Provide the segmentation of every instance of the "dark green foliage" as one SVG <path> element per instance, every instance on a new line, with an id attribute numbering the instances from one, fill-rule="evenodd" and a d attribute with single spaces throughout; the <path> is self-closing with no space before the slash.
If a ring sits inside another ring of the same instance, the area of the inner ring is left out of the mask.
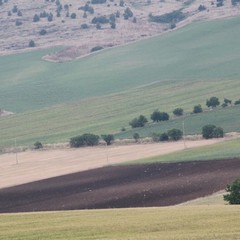
<path id="1" fill-rule="evenodd" d="M 85 23 L 83 24 L 81 24 L 81 28 L 83 29 L 87 29 L 88 27 L 89 26 Z"/>
<path id="2" fill-rule="evenodd" d="M 224 98 L 224 103 L 228 105 L 231 105 L 232 104 L 232 100 L 231 100 Z"/>
<path id="3" fill-rule="evenodd" d="M 133 23 L 137 23 L 137 20 L 135 16 L 133 19 Z"/>
<path id="4" fill-rule="evenodd" d="M 69 5 L 67 4 L 64 5 L 64 10 L 67 11 L 69 10 Z"/>
<path id="5" fill-rule="evenodd" d="M 199 5 L 198 9 L 199 11 L 203 11 L 207 9 L 206 8 L 204 5 Z"/>
<path id="6" fill-rule="evenodd" d="M 116 28 L 116 23 L 115 22 L 111 22 L 110 25 L 111 28 L 114 29 Z"/>
<path id="7" fill-rule="evenodd" d="M 84 11 L 83 18 L 87 18 L 87 13 L 85 12 Z"/>
<path id="8" fill-rule="evenodd" d="M 151 115 L 151 120 L 152 118 L 153 122 L 165 121 L 169 120 L 169 115 L 165 112 L 160 112 L 157 110 L 155 110 Z"/>
<path id="9" fill-rule="evenodd" d="M 220 127 L 216 127 L 215 129 L 214 127 L 213 134 L 213 138 L 223 138 L 224 134 L 223 129 Z"/>
<path id="10" fill-rule="evenodd" d="M 183 114 L 183 109 L 181 108 L 176 108 L 175 110 L 174 108 L 173 114 L 176 116 L 182 116 Z"/>
<path id="11" fill-rule="evenodd" d="M 96 29 L 99 30 L 101 29 L 101 24 L 99 23 L 96 24 Z"/>
<path id="12" fill-rule="evenodd" d="M 69 16 L 73 19 L 76 19 L 76 13 L 73 13 Z"/>
<path id="13" fill-rule="evenodd" d="M 181 130 L 177 129 L 172 129 L 168 131 L 168 135 L 170 140 L 172 140 L 177 141 L 181 139 L 183 135 L 183 132 Z"/>
<path id="14" fill-rule="evenodd" d="M 240 204 L 240 178 L 237 179 L 231 184 L 226 187 L 226 192 L 227 190 L 228 194 L 224 195 L 224 200 L 228 202 L 230 204 Z"/>
<path id="15" fill-rule="evenodd" d="M 206 139 L 214 138 L 213 137 L 213 132 L 216 127 L 217 126 L 213 125 L 209 124 L 210 125 L 205 125 L 202 129 L 202 137 Z"/>
<path id="16" fill-rule="evenodd" d="M 119 6 L 123 7 L 124 5 L 124 0 L 120 0 L 119 5 Z"/>
<path id="17" fill-rule="evenodd" d="M 83 146 L 93 146 L 98 145 L 99 141 L 99 136 L 97 135 L 87 133 L 85 134 L 71 138 L 70 141 L 70 146 L 76 148 Z"/>
<path id="18" fill-rule="evenodd" d="M 102 139 L 105 141 L 107 145 L 111 145 L 114 140 L 114 136 L 111 134 L 107 134 L 109 135 L 101 135 Z"/>
<path id="19" fill-rule="evenodd" d="M 43 148 L 43 146 L 41 142 L 38 141 L 34 143 L 34 149 L 39 149 Z"/>
<path id="20" fill-rule="evenodd" d="M 22 13 L 19 9 L 17 13 L 18 16 L 22 16 Z"/>
<path id="21" fill-rule="evenodd" d="M 235 6 L 239 3 L 240 3 L 240 0 L 231 0 L 232 5 Z"/>
<path id="22" fill-rule="evenodd" d="M 44 11 L 40 13 L 40 18 L 44 18 L 48 17 L 48 13 L 45 11 Z"/>
<path id="23" fill-rule="evenodd" d="M 112 23 L 115 23 L 116 19 L 116 18 L 115 14 L 111 14 L 109 17 L 109 21 Z"/>
<path id="24" fill-rule="evenodd" d="M 222 128 L 221 127 L 217 127 L 214 125 L 208 124 L 210 125 L 205 125 L 202 129 L 202 134 L 203 138 L 207 139 L 216 138 L 220 138 L 224 136 L 224 133 Z"/>
<path id="25" fill-rule="evenodd" d="M 134 132 L 133 137 L 136 142 L 138 142 L 138 141 L 140 137 L 141 136 L 137 133 L 135 133 Z"/>
<path id="26" fill-rule="evenodd" d="M 99 46 L 95 46 L 97 47 L 93 47 L 91 50 L 91 52 L 93 52 L 98 51 L 103 49 L 103 47 Z"/>
<path id="27" fill-rule="evenodd" d="M 220 7 L 221 7 L 225 4 L 223 4 L 224 0 L 217 0 L 217 5 L 215 6 Z"/>
<path id="28" fill-rule="evenodd" d="M 129 125 L 133 128 L 141 127 L 145 126 L 145 125 L 148 121 L 146 117 L 142 115 L 141 114 L 138 118 L 134 118 L 133 120 L 129 122 Z"/>
<path id="29" fill-rule="evenodd" d="M 193 109 L 193 113 L 199 113 L 203 112 L 202 108 L 200 104 L 196 105 L 195 105 Z"/>
<path id="30" fill-rule="evenodd" d="M 36 13 L 33 18 L 33 22 L 37 22 L 40 21 L 40 18 Z"/>
<path id="31" fill-rule="evenodd" d="M 216 97 L 212 97 L 209 99 L 207 99 L 206 103 L 207 107 L 212 107 L 213 108 L 217 107 L 220 103 L 218 98 Z"/>
<path id="32" fill-rule="evenodd" d="M 184 13 L 180 10 L 177 10 L 175 11 L 161 15 L 157 16 L 153 16 L 151 13 L 149 16 L 149 20 L 153 22 L 162 23 L 176 23 L 185 19 L 186 17 Z"/>
<path id="33" fill-rule="evenodd" d="M 31 47 L 35 47 L 35 42 L 32 40 L 30 40 L 28 46 Z"/>
<path id="34" fill-rule="evenodd" d="M 240 99 L 236 101 L 235 100 L 234 105 L 239 105 L 240 103 Z"/>
<path id="35" fill-rule="evenodd" d="M 12 15 L 11 11 L 8 11 L 8 16 L 12 16 Z"/>
<path id="36" fill-rule="evenodd" d="M 168 141 L 169 139 L 169 137 L 167 133 L 164 133 L 160 134 L 159 140 L 162 141 Z"/>
<path id="37" fill-rule="evenodd" d="M 14 5 L 13 9 L 12 7 L 12 12 L 15 13 L 17 13 L 18 9 L 17 5 Z"/>
<path id="38" fill-rule="evenodd" d="M 115 14 L 117 19 L 118 18 L 120 17 L 120 11 L 117 11 Z"/>
<path id="39" fill-rule="evenodd" d="M 129 7 L 127 7 L 124 11 L 124 15 L 123 13 L 124 19 L 127 19 L 133 16 L 133 13 Z"/>
<path id="40" fill-rule="evenodd" d="M 41 35 L 46 35 L 47 33 L 48 32 L 44 29 L 41 29 L 39 33 Z"/>
<path id="41" fill-rule="evenodd" d="M 95 17 L 92 19 L 92 23 L 94 24 L 101 23 L 99 24 L 104 24 L 109 23 L 109 19 L 105 16 L 98 16 L 100 17 Z"/>
<path id="42" fill-rule="evenodd" d="M 106 0 L 91 0 L 91 3 L 94 4 L 101 4 L 106 3 Z"/>
<path id="43" fill-rule="evenodd" d="M 53 21 L 53 14 L 51 13 L 50 12 L 47 18 L 49 22 Z"/>
<path id="44" fill-rule="evenodd" d="M 171 23 L 170 28 L 171 29 L 172 29 L 176 28 L 176 24 L 175 23 Z"/>
<path id="45" fill-rule="evenodd" d="M 15 25 L 18 26 L 22 25 L 22 21 L 18 20 L 16 20 Z"/>

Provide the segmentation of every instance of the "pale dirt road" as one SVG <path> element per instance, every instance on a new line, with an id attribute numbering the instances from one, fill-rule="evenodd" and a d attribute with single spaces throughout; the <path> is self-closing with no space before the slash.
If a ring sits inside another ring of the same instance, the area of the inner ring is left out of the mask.
<path id="1" fill-rule="evenodd" d="M 103 146 L 99 147 L 89 147 L 77 149 L 46 150 L 36 151 L 30 151 L 18 153 L 17 156 L 18 164 L 16 164 L 16 154 L 8 154 L 0 155 L 0 188 L 3 188 L 39 180 L 67 174 L 91 169 L 124 162 L 150 157 L 167 154 L 172 152 L 179 151 L 184 149 L 184 145 L 183 141 L 178 141 L 180 142 L 144 144 L 138 144 L 119 146 L 111 146 L 107 147 Z M 211 140 L 203 140 L 185 141 L 187 148 L 192 148 L 216 143 L 225 140 L 221 139 L 215 139 Z"/>

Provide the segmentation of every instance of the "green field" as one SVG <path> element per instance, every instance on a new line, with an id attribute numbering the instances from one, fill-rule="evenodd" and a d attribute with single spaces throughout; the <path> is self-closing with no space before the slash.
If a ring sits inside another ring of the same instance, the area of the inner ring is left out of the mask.
<path id="1" fill-rule="evenodd" d="M 128 123 L 132 118 L 141 114 L 150 115 L 153 110 L 157 109 L 171 113 L 174 108 L 183 107 L 186 112 L 190 112 L 195 104 L 205 105 L 206 99 L 212 96 L 218 96 L 222 102 L 224 96 L 235 101 L 239 98 L 240 84 L 239 57 L 240 17 L 209 22 L 195 23 L 183 28 L 164 35 L 121 47 L 105 50 L 76 61 L 61 63 L 52 63 L 41 60 L 42 56 L 53 50 L 40 50 L 22 54 L 5 56 L 0 56 L 0 96 L 1 108 L 18 113 L 18 114 L 0 119 L 1 146 L 11 145 L 16 137 L 19 144 L 30 145 L 39 140 L 44 143 L 65 142 L 71 137 L 84 132 L 103 133 L 117 133 L 123 127 L 128 127 Z M 219 112 L 218 117 L 223 116 L 217 122 L 228 131 L 238 131 L 237 116 L 239 112 L 237 108 L 232 108 L 231 113 L 235 116 L 230 119 L 225 110 Z M 194 120 L 198 130 L 207 119 L 200 120 L 200 117 L 191 117 L 185 129 L 191 133 L 200 131 L 193 128 Z M 181 121 L 174 121 L 168 124 L 179 125 Z M 209 114 L 209 118 L 214 120 L 214 115 Z"/>
<path id="2" fill-rule="evenodd" d="M 142 163 L 165 162 L 175 162 L 184 161 L 205 160 L 225 159 L 234 158 L 240 158 L 240 139 L 236 139 L 234 140 L 230 140 L 216 144 L 207 146 L 190 149 L 187 149 L 173 153 L 162 156 L 158 156 L 154 157 L 131 162 L 131 163 L 135 164 Z"/>
<path id="3" fill-rule="evenodd" d="M 16 240 L 33 240 L 37 239 L 60 240 L 92 239 L 117 240 L 149 240 L 155 239 L 174 240 L 178 239 L 185 240 L 189 239 L 193 240 L 231 240 L 240 238 L 240 231 L 239 227 L 240 215 L 240 208 L 236 206 L 189 206 L 185 207 L 175 207 L 136 209 L 107 210 L 75 211 L 47 213 L 15 214 L 1 214 L 0 219 L 1 239 Z"/>

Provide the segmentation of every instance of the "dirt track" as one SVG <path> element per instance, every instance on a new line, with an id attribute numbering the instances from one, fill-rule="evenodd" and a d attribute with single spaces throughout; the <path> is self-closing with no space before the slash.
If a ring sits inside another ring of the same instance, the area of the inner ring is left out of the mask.
<path id="1" fill-rule="evenodd" d="M 0 155 L 0 188 L 8 187 L 29 182 L 67 174 L 91 169 L 123 162 L 161 155 L 185 149 L 182 141 L 177 142 L 148 144 L 134 144 L 121 146 L 98 147 L 74 149 L 49 150 L 39 151 L 30 151 L 19 153 L 17 154 L 18 164 L 16 164 L 16 154 L 8 154 Z M 216 143 L 225 139 L 213 139 L 211 140 L 204 140 L 186 141 L 187 148 L 192 148 Z"/>
<path id="2" fill-rule="evenodd" d="M 17 212 L 83 209 L 133 207 L 164 206 L 176 204 L 207 195 L 211 194 L 225 188 L 227 184 L 240 176 L 240 158 L 233 160 L 224 160 L 192 162 L 141 165 L 123 166 L 114 166 L 106 167 L 49 179 L 0 190 L 0 212 Z"/>

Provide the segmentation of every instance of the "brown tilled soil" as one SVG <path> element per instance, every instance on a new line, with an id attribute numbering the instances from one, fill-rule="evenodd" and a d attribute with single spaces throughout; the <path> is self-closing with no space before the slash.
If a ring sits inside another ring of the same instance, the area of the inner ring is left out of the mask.
<path id="1" fill-rule="evenodd" d="M 83 209 L 115 208 L 138 207 L 163 206 L 173 205 L 193 199 L 211 194 L 225 188 L 228 183 L 240 176 L 240 159 L 233 159 L 231 160 L 223 160 L 173 163 L 118 166 L 110 166 L 48 179 L 17 186 L 0 190 L 0 212 L 17 212 L 40 211 L 64 210 Z"/>

